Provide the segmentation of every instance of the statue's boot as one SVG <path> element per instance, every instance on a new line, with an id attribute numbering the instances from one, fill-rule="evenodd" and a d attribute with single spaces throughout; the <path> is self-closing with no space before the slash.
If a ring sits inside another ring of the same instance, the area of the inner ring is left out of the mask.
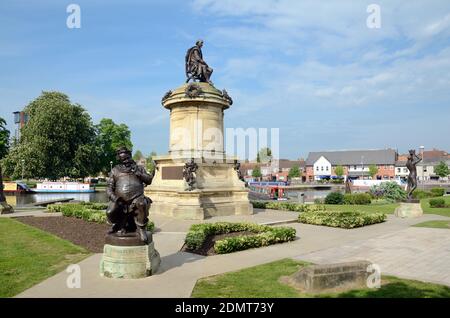
<path id="1" fill-rule="evenodd" d="M 117 223 L 113 224 L 113 225 L 110 231 L 108 231 L 108 235 L 109 234 L 117 233 L 120 229 L 121 231 L 122 225 L 121 223 L 120 223 Z"/>
<path id="2" fill-rule="evenodd" d="M 146 244 L 150 243 L 148 242 L 149 240 L 147 232 L 147 227 L 145 224 L 144 226 L 140 226 L 138 227 L 138 231 L 141 241 L 142 241 Z"/>

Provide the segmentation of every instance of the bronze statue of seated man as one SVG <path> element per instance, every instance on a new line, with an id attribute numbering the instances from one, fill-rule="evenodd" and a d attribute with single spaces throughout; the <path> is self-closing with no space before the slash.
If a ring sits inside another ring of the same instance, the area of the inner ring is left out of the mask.
<path id="1" fill-rule="evenodd" d="M 144 243 L 148 244 L 147 226 L 148 220 L 149 210 L 152 200 L 144 195 L 144 187 L 151 183 L 153 176 L 147 173 L 144 167 L 137 165 L 131 156 L 131 151 L 124 147 L 117 149 L 117 158 L 120 163 L 111 170 L 108 181 L 107 194 L 110 200 L 108 208 L 106 212 L 108 221 L 113 226 L 109 234 L 124 235 L 138 231 L 140 238 Z"/>

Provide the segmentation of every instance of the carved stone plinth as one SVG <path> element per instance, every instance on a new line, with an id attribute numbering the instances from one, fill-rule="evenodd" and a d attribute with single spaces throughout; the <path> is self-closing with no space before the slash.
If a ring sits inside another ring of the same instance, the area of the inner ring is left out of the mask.
<path id="1" fill-rule="evenodd" d="M 160 256 L 154 246 L 151 233 L 149 233 L 149 244 L 147 245 L 140 240 L 139 236 L 134 233 L 127 236 L 109 235 L 106 237 L 102 259 L 100 265 L 100 272 L 101 276 L 109 278 L 126 279 L 133 279 L 144 278 L 154 274 L 158 269 L 161 261 Z"/>
<path id="2" fill-rule="evenodd" d="M 399 207 L 395 208 L 394 215 L 398 217 L 405 218 L 412 218 L 419 217 L 423 215 L 423 211 L 420 203 L 402 202 L 401 202 Z"/>

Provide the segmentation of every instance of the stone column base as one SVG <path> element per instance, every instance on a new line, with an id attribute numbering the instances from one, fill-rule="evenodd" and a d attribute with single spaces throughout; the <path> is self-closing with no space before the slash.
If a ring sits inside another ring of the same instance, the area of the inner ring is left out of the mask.
<path id="1" fill-rule="evenodd" d="M 413 203 L 401 202 L 399 207 L 397 207 L 394 213 L 395 216 L 403 218 L 412 218 L 419 217 L 423 215 L 423 211 L 421 207 L 420 203 Z"/>
<path id="2" fill-rule="evenodd" d="M 6 214 L 13 213 L 14 211 L 13 207 L 7 203 L 5 202 L 0 202 L 0 214 Z"/>
<path id="3" fill-rule="evenodd" d="M 102 259 L 100 265 L 100 275 L 108 278 L 133 279 L 144 278 L 155 274 L 159 267 L 161 261 L 159 253 L 154 247 L 154 243 L 152 239 L 148 245 L 122 246 L 117 245 L 105 244 Z"/>

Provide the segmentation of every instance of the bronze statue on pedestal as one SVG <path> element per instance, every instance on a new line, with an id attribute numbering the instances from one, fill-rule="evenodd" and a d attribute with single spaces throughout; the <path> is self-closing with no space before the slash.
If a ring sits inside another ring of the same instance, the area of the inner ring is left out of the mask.
<path id="1" fill-rule="evenodd" d="M 409 150 L 409 154 L 406 165 L 409 171 L 409 175 L 407 181 L 407 198 L 410 202 L 413 198 L 413 193 L 414 191 L 417 187 L 417 170 L 416 166 L 422 159 L 418 156 L 416 154 L 415 150 Z"/>
<path id="2" fill-rule="evenodd" d="M 107 212 L 107 218 L 109 223 L 113 225 L 109 234 L 114 234 L 118 236 L 123 236 L 134 233 L 138 230 L 141 241 L 148 245 L 147 224 L 150 205 L 152 200 L 144 195 L 144 187 L 152 182 L 153 175 L 147 173 L 144 167 L 138 166 L 131 156 L 131 151 L 124 147 L 117 149 L 117 158 L 120 163 L 112 169 L 108 181 L 107 194 L 110 200 Z"/>
<path id="3" fill-rule="evenodd" d="M 198 40 L 195 46 L 189 49 L 186 54 L 185 61 L 185 69 L 187 78 L 186 83 L 192 80 L 197 80 L 200 82 L 204 82 L 212 84 L 210 78 L 213 71 L 203 59 L 202 51 L 201 49 L 203 45 L 203 40 Z"/>

